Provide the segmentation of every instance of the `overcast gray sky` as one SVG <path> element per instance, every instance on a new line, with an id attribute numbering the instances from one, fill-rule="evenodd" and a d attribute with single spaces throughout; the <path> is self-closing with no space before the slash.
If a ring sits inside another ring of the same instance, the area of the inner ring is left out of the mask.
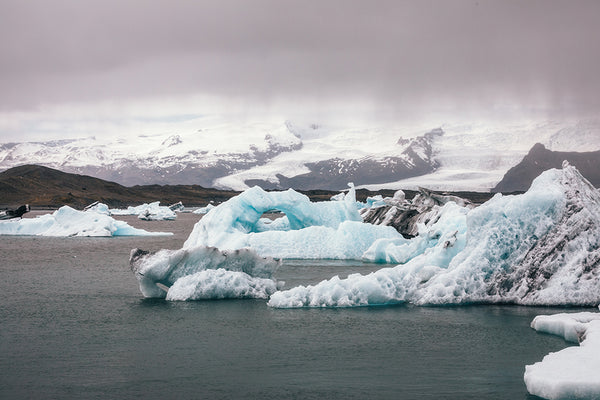
<path id="1" fill-rule="evenodd" d="M 64 111 L 85 107 L 88 113 L 98 104 L 98 115 L 119 109 L 146 101 L 168 104 L 169 113 L 205 113 L 204 107 L 223 109 L 274 110 L 283 114 L 301 110 L 334 114 L 361 113 L 399 118 L 442 113 L 471 115 L 510 111 L 555 115 L 596 114 L 600 108 L 600 1 L 506 0 L 373 1 L 337 0 L 224 0 L 212 1 L 154 0 L 0 0 L 0 139 L 25 131 L 40 119 L 49 118 L 56 106 Z M 155 108 L 137 106 L 149 113 Z"/>

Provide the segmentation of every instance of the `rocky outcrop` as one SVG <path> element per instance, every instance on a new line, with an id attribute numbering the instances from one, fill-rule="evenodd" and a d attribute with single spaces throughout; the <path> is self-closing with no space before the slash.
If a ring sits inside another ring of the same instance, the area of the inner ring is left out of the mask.
<path id="1" fill-rule="evenodd" d="M 596 187 L 600 187 L 600 151 L 584 152 L 561 152 L 548 150 L 541 144 L 537 142 L 531 149 L 521 162 L 509 170 L 492 191 L 505 193 L 516 192 L 524 192 L 529 188 L 534 178 L 538 176 L 544 171 L 553 168 L 561 168 L 563 161 L 567 161 L 578 169 L 582 175 L 592 183 Z"/>
<path id="2" fill-rule="evenodd" d="M 360 212 L 364 222 L 376 225 L 384 225 L 393 227 L 406 238 L 411 238 L 417 236 L 419 232 L 419 225 L 430 225 L 436 222 L 440 215 L 440 206 L 452 201 L 463 207 L 470 207 L 474 206 L 469 200 L 453 195 L 434 192 L 424 188 L 419 188 L 419 193 L 410 201 L 405 198 L 403 191 L 399 191 L 391 198 L 382 198 L 379 203 L 374 206 L 363 208 Z"/>

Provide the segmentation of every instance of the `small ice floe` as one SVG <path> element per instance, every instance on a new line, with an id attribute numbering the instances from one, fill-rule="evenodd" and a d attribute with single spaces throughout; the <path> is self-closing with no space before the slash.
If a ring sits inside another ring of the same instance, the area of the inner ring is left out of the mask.
<path id="1" fill-rule="evenodd" d="M 204 207 L 197 208 L 197 209 L 192 212 L 195 214 L 206 214 L 216 206 L 211 202 Z"/>
<path id="2" fill-rule="evenodd" d="M 600 313 L 583 312 L 581 313 L 566 313 L 538 316 L 532 321 L 531 325 L 536 331 L 557 335 L 570 342 L 579 343 L 579 346 L 569 347 L 560 351 L 546 355 L 541 362 L 526 366 L 524 378 L 527 389 L 530 393 L 543 398 L 555 400 L 562 399 L 600 399 Z"/>
<path id="3" fill-rule="evenodd" d="M 126 209 L 111 209 L 110 211 L 112 215 L 137 215 L 139 219 L 152 221 L 165 220 L 175 220 L 177 215 L 170 207 L 164 206 L 160 206 L 160 201 L 149 203 L 145 203 L 134 207 L 130 206 Z M 173 205 L 177 207 L 177 204 Z"/>

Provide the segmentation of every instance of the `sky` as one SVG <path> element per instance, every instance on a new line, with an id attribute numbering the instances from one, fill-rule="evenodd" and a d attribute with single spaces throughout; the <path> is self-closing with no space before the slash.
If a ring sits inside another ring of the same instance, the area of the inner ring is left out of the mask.
<path id="1" fill-rule="evenodd" d="M 105 134 L 131 134 L 177 124 L 180 120 L 216 113 L 234 119 L 305 118 L 336 121 L 349 125 L 355 122 L 430 122 L 434 126 L 447 119 L 534 117 L 555 118 L 597 115 L 600 108 L 600 22 L 600 2 L 595 0 L 494 0 L 393 0 L 227 0 L 205 1 L 175 0 L 0 0 L 0 142 Z"/>

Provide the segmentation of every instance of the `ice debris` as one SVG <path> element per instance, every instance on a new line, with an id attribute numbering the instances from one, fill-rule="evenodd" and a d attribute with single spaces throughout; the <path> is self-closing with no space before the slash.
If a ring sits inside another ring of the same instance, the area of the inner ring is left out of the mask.
<path id="1" fill-rule="evenodd" d="M 527 366 L 524 375 L 524 380 L 529 393 L 547 399 L 557 400 L 562 399 L 600 399 L 600 313 L 582 312 L 580 313 L 566 313 L 537 316 L 531 323 L 532 328 L 538 331 L 558 335 L 570 342 L 579 343 L 579 346 L 569 347 L 560 351 L 546 355 L 542 361 Z"/>
<path id="2" fill-rule="evenodd" d="M 283 192 L 267 192 L 257 186 L 247 190 L 242 193 L 215 207 L 198 222 L 183 247 L 210 246 L 225 250 L 252 248 L 259 256 L 281 258 L 326 259 L 361 259 L 363 254 L 375 240 L 382 238 L 391 239 L 402 239 L 401 235 L 392 227 L 364 224 L 357 208 L 353 186 L 341 201 L 311 202 L 308 197 L 291 189 Z M 286 214 L 274 220 L 263 218 L 263 214 L 276 210 Z"/>
<path id="3" fill-rule="evenodd" d="M 193 211 L 194 214 L 207 214 L 211 209 L 215 208 L 215 205 L 211 203 L 207 204 L 207 206 L 198 208 Z"/>
<path id="4" fill-rule="evenodd" d="M 110 209 L 110 213 L 113 215 L 137 215 L 139 219 L 152 221 L 165 220 L 175 220 L 177 215 L 170 207 L 164 206 L 160 206 L 160 202 L 156 201 L 149 204 L 147 203 L 134 207 L 130 206 L 126 209 Z"/>
<path id="5" fill-rule="evenodd" d="M 236 298 L 267 298 L 277 290 L 277 284 L 271 277 L 281 263 L 271 258 L 258 257 L 252 250 L 246 249 L 230 251 L 221 251 L 213 247 L 200 247 L 176 250 L 161 250 L 155 253 L 151 253 L 138 249 L 132 250 L 130 257 L 130 266 L 139 283 L 140 290 L 145 297 L 165 298 L 169 300 L 190 300 Z"/>
<path id="6" fill-rule="evenodd" d="M 540 175 L 525 194 L 514 196 L 497 195 L 479 207 L 470 209 L 449 201 L 435 212 L 435 217 L 425 224 L 418 224 L 418 236 L 410 240 L 401 238 L 376 240 L 364 255 L 374 261 L 391 261 L 405 263 L 392 268 L 384 268 L 367 275 L 353 274 L 344 279 L 337 277 L 307 287 L 301 286 L 272 294 L 268 304 L 274 307 L 331 307 L 358 306 L 407 302 L 418 304 L 494 303 L 498 302 L 534 305 L 597 305 L 600 301 L 600 194 L 573 166 L 565 165 L 562 170 L 552 169 Z"/>
<path id="7" fill-rule="evenodd" d="M 28 218 L 17 220 L 0 221 L 0 235 L 27 235 L 50 236 L 66 237 L 71 236 L 157 236 L 172 235 L 172 233 L 166 232 L 149 232 L 145 230 L 135 228 L 123 221 L 119 221 L 101 212 L 87 211 L 79 211 L 67 206 L 63 206 L 51 214 L 42 215 L 35 218 Z"/>

